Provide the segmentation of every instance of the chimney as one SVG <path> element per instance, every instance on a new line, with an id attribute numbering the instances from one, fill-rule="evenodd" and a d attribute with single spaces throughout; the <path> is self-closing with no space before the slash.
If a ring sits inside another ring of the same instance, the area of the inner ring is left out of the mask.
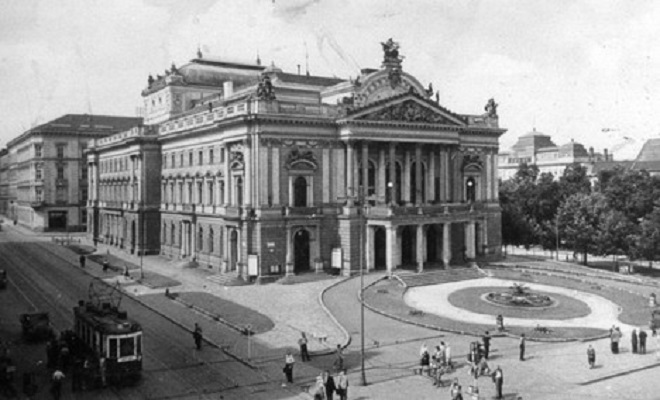
<path id="1" fill-rule="evenodd" d="M 233 82 L 231 81 L 226 81 L 225 83 L 224 81 L 223 88 L 224 98 L 227 98 L 233 95 Z"/>

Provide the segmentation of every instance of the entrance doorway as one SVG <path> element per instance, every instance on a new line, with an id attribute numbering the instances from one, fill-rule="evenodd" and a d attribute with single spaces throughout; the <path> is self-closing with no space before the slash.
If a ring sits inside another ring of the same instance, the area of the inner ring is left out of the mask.
<path id="1" fill-rule="evenodd" d="M 48 216 L 48 224 L 49 230 L 67 230 L 67 211 L 49 211 Z"/>
<path id="2" fill-rule="evenodd" d="M 308 231 L 304 229 L 301 229 L 294 234 L 294 273 L 306 272 L 310 270 L 310 251 L 309 247 L 310 235 Z"/>
<path id="3" fill-rule="evenodd" d="M 402 268 L 409 268 L 411 267 L 416 268 L 416 227 L 412 226 L 406 226 L 401 229 L 401 262 Z"/>
<path id="4" fill-rule="evenodd" d="M 382 227 L 375 227 L 374 230 L 374 268 L 377 270 L 386 270 L 386 230 Z"/>

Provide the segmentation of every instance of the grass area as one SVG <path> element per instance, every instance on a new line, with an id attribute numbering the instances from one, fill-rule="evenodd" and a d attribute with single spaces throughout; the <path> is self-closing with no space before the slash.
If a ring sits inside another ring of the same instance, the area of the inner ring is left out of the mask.
<path id="1" fill-rule="evenodd" d="M 603 297 L 621 306 L 622 312 L 619 316 L 619 320 L 624 323 L 634 325 L 647 326 L 650 318 L 650 310 L 648 306 L 648 299 L 641 295 L 618 289 L 618 283 L 614 281 L 589 277 L 589 283 L 566 277 L 529 274 L 521 271 L 497 269 L 490 269 L 496 278 L 515 280 L 523 282 L 532 282 L 554 286 L 558 286 L 582 291 Z"/>
<path id="2" fill-rule="evenodd" d="M 209 314 L 217 316 L 230 324 L 243 328 L 247 325 L 251 325 L 252 332 L 256 334 L 266 332 L 273 328 L 274 324 L 270 318 L 254 310 L 233 302 L 202 292 L 182 292 L 176 294 L 176 299 L 185 304 L 193 305 L 200 308 Z"/>
<path id="3" fill-rule="evenodd" d="M 587 304 L 579 300 L 570 297 L 555 293 L 548 293 L 534 290 L 533 293 L 550 296 L 556 302 L 554 306 L 539 308 L 529 307 L 531 308 L 498 306 L 483 300 L 477 301 L 483 295 L 492 292 L 500 292 L 508 290 L 501 287 L 475 287 L 458 290 L 451 293 L 448 299 L 451 304 L 460 308 L 477 313 L 484 314 L 496 315 L 500 314 L 504 317 L 529 318 L 552 319 L 558 320 L 584 317 L 590 314 L 591 310 Z"/>
<path id="4" fill-rule="evenodd" d="M 484 331 L 488 330 L 492 332 L 496 331 L 494 317 L 492 325 L 485 325 L 453 320 L 432 314 L 422 313 L 407 305 L 403 300 L 404 288 L 395 281 L 381 281 L 365 290 L 364 297 L 366 304 L 380 311 L 406 321 L 424 325 L 442 330 L 456 331 L 478 336 L 482 335 Z M 606 329 L 580 328 L 553 328 L 549 334 L 542 333 L 527 327 L 507 327 L 507 334 L 519 335 L 523 333 L 530 339 L 577 339 L 598 337 L 607 333 Z"/>

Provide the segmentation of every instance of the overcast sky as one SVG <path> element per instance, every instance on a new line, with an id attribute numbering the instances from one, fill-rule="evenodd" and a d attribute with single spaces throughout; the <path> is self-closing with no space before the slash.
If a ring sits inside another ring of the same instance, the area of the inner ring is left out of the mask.
<path id="1" fill-rule="evenodd" d="M 239 61 L 254 62 L 258 53 L 265 64 L 274 63 L 286 71 L 295 72 L 299 63 L 304 72 L 307 53 L 310 74 L 344 78 L 355 77 L 360 68 L 381 66 L 382 54 L 380 43 L 391 37 L 400 43 L 404 70 L 440 91 L 440 104 L 458 113 L 479 114 L 490 96 L 499 103 L 500 125 L 509 130 L 501 139 L 501 149 L 508 149 L 519 136 L 533 129 L 551 135 L 558 145 L 574 139 L 599 151 L 608 146 L 618 159 L 634 157 L 645 139 L 660 136 L 656 115 L 660 112 L 660 1 L 555 0 L 551 1 L 511 0 L 200 0 L 190 1 L 168 0 L 0 0 L 0 146 L 33 126 L 70 112 L 134 116 L 149 74 L 161 73 L 173 63 L 181 65 L 193 58 L 199 45 L 205 55 Z"/>

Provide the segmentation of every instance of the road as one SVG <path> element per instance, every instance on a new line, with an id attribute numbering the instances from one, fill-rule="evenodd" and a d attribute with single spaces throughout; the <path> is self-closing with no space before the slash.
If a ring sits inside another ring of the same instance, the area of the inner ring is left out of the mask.
<path id="1" fill-rule="evenodd" d="M 140 322 L 144 330 L 143 378 L 137 385 L 127 388 L 111 388 L 74 395 L 69 392 L 70 385 L 65 385 L 65 398 L 106 399 L 249 399 L 274 398 L 267 388 L 270 384 L 263 376 L 229 356 L 219 349 L 206 345 L 202 351 L 196 351 L 193 347 L 190 332 L 150 309 L 128 296 L 123 296 L 121 306 L 131 318 Z M 49 312 L 54 327 L 59 331 L 72 328 L 73 308 L 80 299 L 87 299 L 89 285 L 93 277 L 76 267 L 72 262 L 75 258 L 60 247 L 44 241 L 28 241 L 23 237 L 10 232 L 0 232 L 0 264 L 8 271 L 9 281 L 8 289 L 0 293 L 2 328 L 3 340 L 12 341 L 12 357 L 18 366 L 16 385 L 19 389 L 23 371 L 38 372 L 40 385 L 38 398 L 49 398 L 47 391 L 48 373 L 44 367 L 35 365 L 38 359 L 45 359 L 45 344 L 28 346 L 20 341 L 18 317 L 21 313 L 38 310 Z"/>

